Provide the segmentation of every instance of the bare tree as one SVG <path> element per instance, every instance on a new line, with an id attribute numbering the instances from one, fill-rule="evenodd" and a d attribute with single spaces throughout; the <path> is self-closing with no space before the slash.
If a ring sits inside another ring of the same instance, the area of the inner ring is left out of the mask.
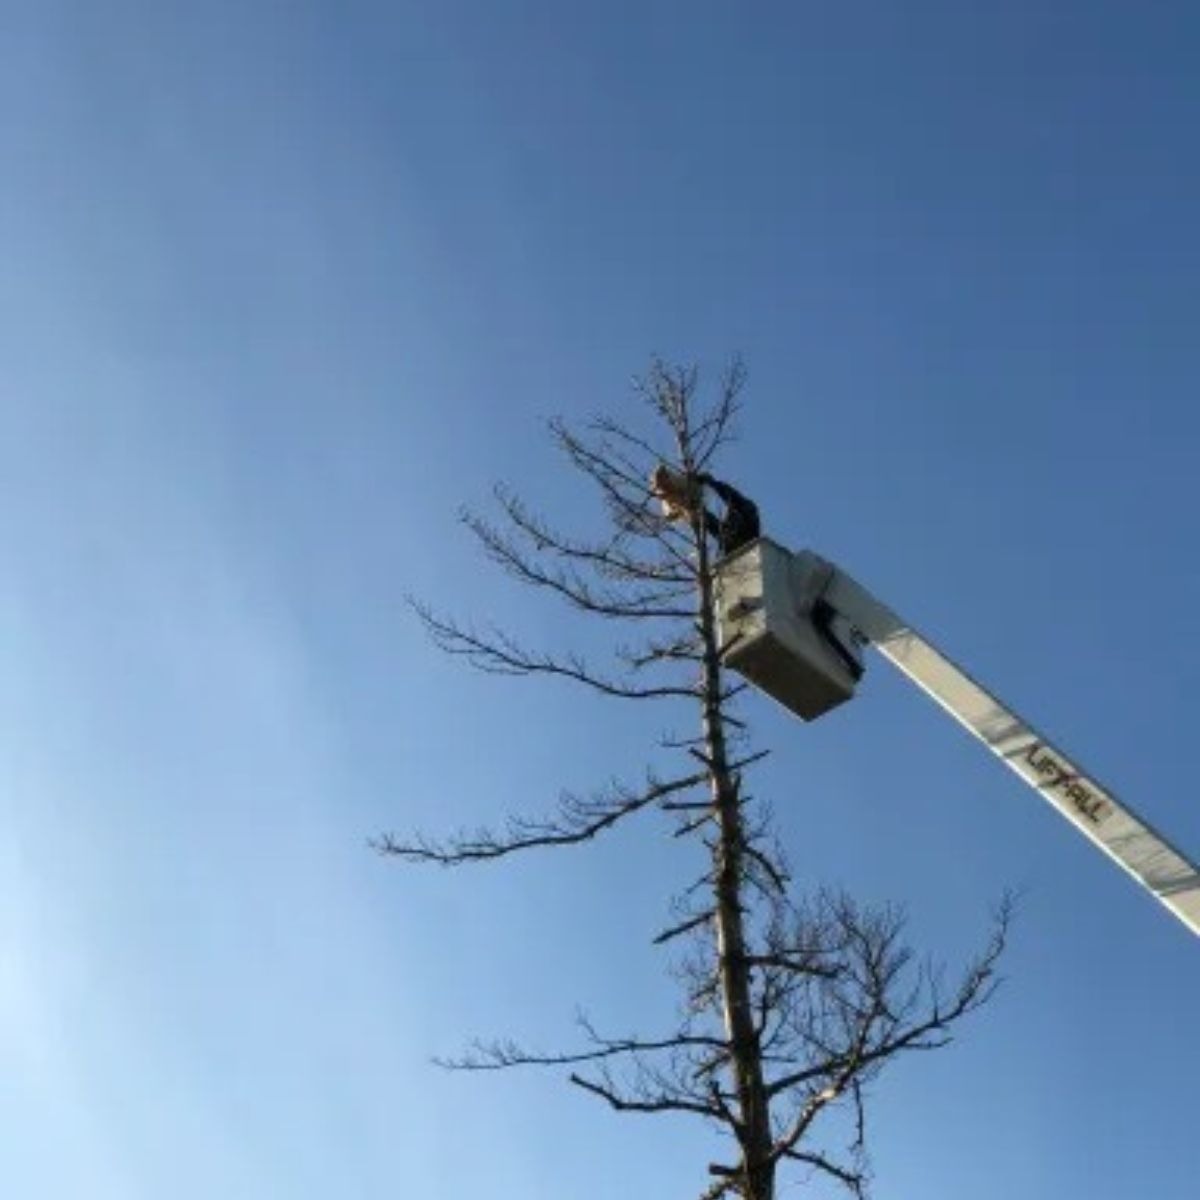
<path id="1" fill-rule="evenodd" d="M 383 836 L 377 848 L 402 860 L 450 866 L 503 858 L 528 850 L 584 843 L 645 810 L 658 809 L 676 823 L 678 835 L 703 845 L 703 873 L 675 904 L 670 924 L 654 941 L 676 947 L 683 1000 L 674 1026 L 658 1036 L 609 1036 L 581 1020 L 582 1045 L 570 1052 L 544 1054 L 510 1041 L 479 1042 L 448 1066 L 474 1071 L 544 1065 L 567 1069 L 572 1083 L 621 1112 L 689 1114 L 711 1123 L 729 1137 L 729 1161 L 710 1163 L 706 1199 L 773 1200 L 779 1167 L 788 1162 L 863 1195 L 869 1176 L 865 1122 L 867 1090 L 886 1064 L 907 1053 L 946 1046 L 957 1023 L 992 996 L 1010 914 L 1005 901 L 986 945 L 948 986 L 942 972 L 909 948 L 900 910 L 865 908 L 838 891 L 796 897 L 767 812 L 746 790 L 747 771 L 765 755 L 749 748 L 746 725 L 734 710 L 743 685 L 730 681 L 722 668 L 710 544 L 701 507 L 682 522 L 665 520 L 647 480 L 660 460 L 691 481 L 704 476 L 731 436 L 745 375 L 737 363 L 726 373 L 712 402 L 700 401 L 697 372 L 656 363 L 637 385 L 665 445 L 604 417 L 578 431 L 559 421 L 550 422 L 551 437 L 572 466 L 595 485 L 608 511 L 610 532 L 595 541 L 567 536 L 537 515 L 514 492 L 497 488 L 498 522 L 467 512 L 463 520 L 493 560 L 524 584 L 553 594 L 583 614 L 645 631 L 640 643 L 617 647 L 611 667 L 602 671 L 580 656 L 532 650 L 501 631 L 476 629 L 417 605 L 419 615 L 438 646 L 488 672 L 564 678 L 608 697 L 689 705 L 699 717 L 699 736 L 662 741 L 686 763 L 682 772 L 586 797 L 566 795 L 550 816 L 511 816 L 503 826 L 440 839 Z"/>

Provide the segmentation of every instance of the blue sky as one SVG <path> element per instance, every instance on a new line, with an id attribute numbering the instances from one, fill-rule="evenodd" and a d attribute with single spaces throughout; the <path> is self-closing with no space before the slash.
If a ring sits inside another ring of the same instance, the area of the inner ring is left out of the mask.
<path id="1" fill-rule="evenodd" d="M 773 534 L 841 560 L 1192 852 L 1200 851 L 1191 739 L 1197 713 L 1196 566 L 1200 90 L 1194 68 L 1200 16 L 1185 3 L 892 4 L 158 3 L 5 2 L 0 7 L 0 1166 L 4 1194 L 31 1200 L 497 1196 L 696 1195 L 713 1148 L 696 1129 L 612 1116 L 553 1076 L 444 1077 L 427 1060 L 477 1032 L 566 1040 L 577 1004 L 617 1030 L 668 1016 L 672 997 L 648 941 L 691 860 L 652 823 L 589 850 L 471 874 L 407 872 L 371 856 L 365 840 L 382 829 L 471 824 L 640 767 L 651 735 L 638 718 L 557 689 L 472 676 L 427 647 L 401 605 L 407 591 L 563 644 L 587 634 L 494 578 L 455 527 L 455 508 L 508 478 L 565 521 L 593 514 L 537 435 L 540 417 L 630 411 L 626 381 L 655 352 L 716 367 L 738 350 L 750 366 L 747 413 L 727 469 L 759 499 Z M 753 703 L 760 740 L 777 751 L 761 775 L 801 878 L 909 903 L 915 938 L 950 957 L 970 946 L 1005 885 L 1026 889 L 1005 990 L 951 1052 L 905 1064 L 878 1087 L 873 1127 L 878 1197 L 1192 1198 L 1200 1168 L 1193 1117 L 1200 946 L 923 699 L 875 663 L 860 701 L 809 727 Z"/>

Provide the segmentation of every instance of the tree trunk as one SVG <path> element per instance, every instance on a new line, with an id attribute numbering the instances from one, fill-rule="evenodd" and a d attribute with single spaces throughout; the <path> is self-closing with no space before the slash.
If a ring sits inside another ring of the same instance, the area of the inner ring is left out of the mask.
<path id="1" fill-rule="evenodd" d="M 731 1075 L 738 1100 L 743 1172 L 741 1191 L 746 1200 L 773 1200 L 775 1168 L 771 1156 L 773 1143 L 768 1100 L 763 1077 L 760 1040 L 753 1014 L 750 971 L 746 958 L 742 895 L 742 863 L 744 834 L 738 783 L 730 769 L 721 700 L 721 669 L 715 617 L 715 600 L 703 527 L 697 529 L 699 580 L 698 624 L 703 646 L 703 730 L 711 796 L 717 818 L 718 836 L 713 848 L 716 935 L 719 981 L 726 1033 L 731 1049 Z"/>

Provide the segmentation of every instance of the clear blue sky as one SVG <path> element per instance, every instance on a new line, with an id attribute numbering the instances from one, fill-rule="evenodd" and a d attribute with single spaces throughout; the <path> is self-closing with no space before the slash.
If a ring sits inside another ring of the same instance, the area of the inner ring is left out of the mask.
<path id="1" fill-rule="evenodd" d="M 1200 14 L 1192 4 L 1040 3 L 319 3 L 2 0 L 0 26 L 0 1192 L 17 1200 L 83 1200 L 693 1196 L 713 1146 L 687 1125 L 615 1117 L 552 1076 L 445 1078 L 426 1062 L 472 1033 L 511 1033 L 548 1046 L 569 1037 L 576 1003 L 620 1031 L 670 1014 L 671 994 L 647 941 L 691 863 L 653 822 L 594 849 L 471 874 L 405 872 L 368 854 L 365 839 L 382 829 L 471 824 L 640 767 L 650 730 L 561 689 L 474 677 L 429 649 L 401 607 L 406 591 L 566 644 L 575 631 L 496 579 L 455 528 L 454 508 L 506 477 L 565 520 L 591 511 L 537 437 L 538 418 L 627 406 L 626 381 L 653 351 L 714 366 L 739 349 L 751 368 L 747 415 L 729 469 L 760 499 L 772 533 L 838 557 L 1196 854 L 1200 846 L 1195 770 L 1197 565 Z M 916 938 L 952 957 L 971 944 L 1005 884 L 1027 889 L 1005 990 L 953 1051 L 906 1064 L 878 1087 L 873 1129 L 879 1198 L 1190 1200 L 1200 1188 L 1195 1092 L 1200 946 L 926 702 L 876 664 L 861 700 L 811 728 L 751 705 L 772 760 L 762 775 L 801 877 L 909 902 Z"/>

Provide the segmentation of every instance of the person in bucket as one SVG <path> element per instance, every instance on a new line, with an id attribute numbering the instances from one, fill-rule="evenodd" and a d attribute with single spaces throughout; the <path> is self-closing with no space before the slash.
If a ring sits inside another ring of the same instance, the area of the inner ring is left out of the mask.
<path id="1" fill-rule="evenodd" d="M 664 464 L 659 464 L 651 475 L 650 490 L 661 502 L 667 520 L 690 520 L 696 510 L 700 510 L 705 531 L 715 539 L 721 557 L 730 555 L 761 535 L 761 522 L 756 504 L 731 485 L 704 473 L 688 476 L 676 471 Z M 703 490 L 706 486 L 722 501 L 724 512 L 719 518 L 704 507 Z"/>

